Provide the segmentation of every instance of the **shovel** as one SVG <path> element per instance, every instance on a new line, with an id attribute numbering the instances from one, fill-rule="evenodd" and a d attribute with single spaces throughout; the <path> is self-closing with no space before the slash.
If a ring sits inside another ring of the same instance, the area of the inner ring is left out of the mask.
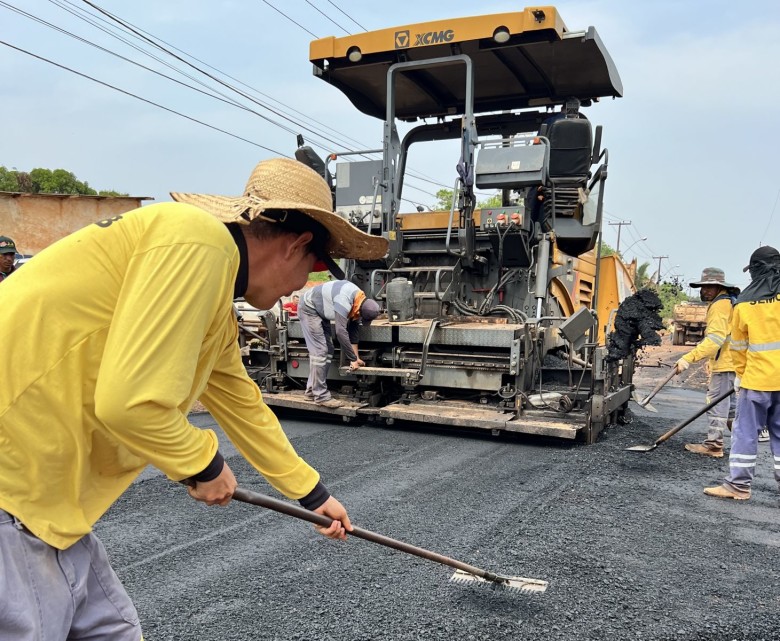
<path id="1" fill-rule="evenodd" d="M 675 426 L 660 437 L 652 444 L 648 445 L 638 445 L 626 448 L 627 451 L 641 452 L 643 453 L 651 451 L 680 431 L 696 419 L 725 399 L 735 392 L 732 388 L 725 392 L 706 405 L 691 416 Z"/>
<path id="2" fill-rule="evenodd" d="M 448 566 L 456 569 L 450 580 L 457 582 L 488 584 L 495 588 L 533 593 L 546 591 L 548 585 L 548 581 L 519 577 L 498 575 L 465 563 L 413 545 L 355 526 L 352 531 L 346 533 L 350 536 L 355 536 L 369 541 Z M 238 487 L 234 492 L 232 498 L 239 501 L 259 506 L 325 527 L 329 527 L 333 520 L 326 516 L 315 513 L 299 506 Z"/>
<path id="3" fill-rule="evenodd" d="M 676 374 L 677 372 L 675 367 L 673 367 L 669 374 L 659 383 L 656 386 L 644 399 L 638 401 L 636 397 L 633 398 L 639 406 L 644 408 L 652 412 L 658 412 L 649 402 Z"/>

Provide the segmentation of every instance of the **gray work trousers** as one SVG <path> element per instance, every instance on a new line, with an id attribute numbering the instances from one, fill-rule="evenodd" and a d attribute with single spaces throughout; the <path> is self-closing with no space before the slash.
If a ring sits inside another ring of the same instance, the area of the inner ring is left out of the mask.
<path id="1" fill-rule="evenodd" d="M 727 428 L 727 420 L 735 416 L 736 401 L 734 393 L 714 407 L 707 411 L 708 423 L 708 434 L 704 444 L 711 448 L 723 449 L 723 438 L 724 432 Z M 706 399 L 707 404 L 733 387 L 735 376 L 735 372 L 711 372 Z"/>
<path id="2" fill-rule="evenodd" d="M 322 319 L 313 309 L 304 304 L 299 306 L 298 315 L 309 355 L 309 374 L 306 389 L 306 396 L 312 396 L 315 402 L 322 402 L 333 398 L 327 386 L 327 375 L 332 361 L 334 350 L 330 321 Z"/>
<path id="3" fill-rule="evenodd" d="M 104 547 L 95 535 L 87 534 L 66 550 L 56 549 L 31 534 L 15 517 L 0 509 L 0 641 L 139 641 L 142 637 L 138 616 L 130 599 L 110 565 Z"/>
<path id="4" fill-rule="evenodd" d="M 729 464 L 729 474 L 723 483 L 740 492 L 749 491 L 755 472 L 758 448 L 758 433 L 766 426 L 770 435 L 770 446 L 773 458 L 775 479 L 780 487 L 780 392 L 760 391 L 742 388 L 738 393 L 737 417 L 733 427 Z"/>

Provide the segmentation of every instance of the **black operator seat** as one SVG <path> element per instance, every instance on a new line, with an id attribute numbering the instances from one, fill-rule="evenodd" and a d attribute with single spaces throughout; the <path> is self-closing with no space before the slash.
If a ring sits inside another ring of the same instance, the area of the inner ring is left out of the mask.
<path id="1" fill-rule="evenodd" d="M 593 137 L 591 123 L 584 116 L 574 117 L 565 117 L 561 114 L 552 118 L 541 127 L 540 134 L 547 137 L 550 142 L 549 176 L 555 182 L 586 182 L 590 171 L 593 142 Z"/>

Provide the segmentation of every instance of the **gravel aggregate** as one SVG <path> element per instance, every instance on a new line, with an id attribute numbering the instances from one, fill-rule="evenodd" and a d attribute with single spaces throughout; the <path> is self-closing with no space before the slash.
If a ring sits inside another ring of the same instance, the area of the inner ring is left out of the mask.
<path id="1" fill-rule="evenodd" d="M 649 454 L 626 453 L 625 446 L 651 442 L 703 402 L 702 393 L 674 388 L 659 393 L 656 416 L 638 409 L 633 424 L 609 428 L 596 445 L 587 446 L 520 437 L 284 419 L 284 425 L 299 453 L 319 470 L 332 493 L 346 505 L 355 524 L 499 573 L 549 580 L 551 586 L 545 594 L 529 595 L 449 582 L 449 568 L 355 539 L 335 543 L 317 535 L 309 524 L 235 501 L 225 508 L 203 506 L 190 500 L 184 489 L 149 469 L 95 527 L 141 615 L 146 641 L 245 640 L 554 640 L 767 641 L 780 639 L 780 622 L 776 615 L 780 601 L 780 513 L 769 448 L 762 443 L 753 498 L 737 503 L 705 497 L 701 489 L 722 479 L 729 459 L 714 460 L 683 451 L 683 442 L 702 438 L 706 430 L 703 418 Z M 278 496 L 232 449 L 220 432 L 223 453 L 243 487 Z M 192 418 L 203 427 L 213 424 L 204 413 Z"/>

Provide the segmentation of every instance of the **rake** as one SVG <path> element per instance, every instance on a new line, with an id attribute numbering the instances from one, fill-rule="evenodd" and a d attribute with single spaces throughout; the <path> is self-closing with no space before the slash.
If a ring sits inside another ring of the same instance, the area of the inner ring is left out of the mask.
<path id="1" fill-rule="evenodd" d="M 636 445 L 625 449 L 629 451 L 644 453 L 654 450 L 661 444 L 666 441 L 696 419 L 725 399 L 736 391 L 732 388 L 719 396 L 699 410 L 693 415 L 676 425 L 660 437 L 653 443 L 649 445 Z"/>
<path id="2" fill-rule="evenodd" d="M 454 568 L 456 572 L 450 577 L 450 581 L 486 585 L 487 584 L 494 588 L 531 593 L 545 592 L 548 586 L 548 581 L 521 577 L 499 575 L 442 555 L 359 527 L 355 527 L 347 534 Z M 233 494 L 233 499 L 246 503 L 259 506 L 309 522 L 326 528 L 330 526 L 333 520 L 326 516 L 317 514 L 299 506 L 238 487 Z"/>

